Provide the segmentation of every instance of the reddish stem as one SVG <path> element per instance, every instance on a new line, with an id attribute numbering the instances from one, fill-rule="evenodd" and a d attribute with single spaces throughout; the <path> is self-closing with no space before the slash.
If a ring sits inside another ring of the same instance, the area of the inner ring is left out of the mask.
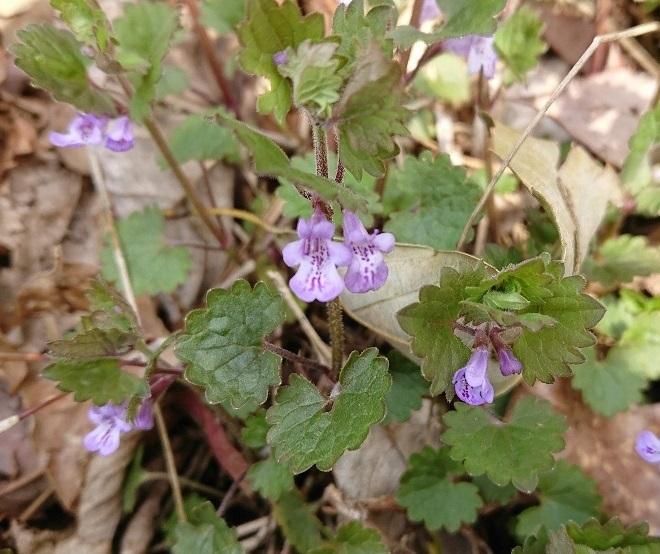
<path id="1" fill-rule="evenodd" d="M 210 449 L 219 465 L 236 481 L 240 480 L 248 469 L 248 463 L 240 451 L 236 449 L 229 439 L 223 427 L 212 410 L 207 406 L 203 402 L 195 392 L 186 388 L 181 393 L 181 401 L 180 406 L 198 423 L 205 435 Z"/>

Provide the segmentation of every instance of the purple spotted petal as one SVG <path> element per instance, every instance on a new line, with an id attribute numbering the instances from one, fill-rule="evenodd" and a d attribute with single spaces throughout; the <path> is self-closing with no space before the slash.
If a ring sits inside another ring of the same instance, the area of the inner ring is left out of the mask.
<path id="1" fill-rule="evenodd" d="M 468 404 L 473 405 L 480 405 L 492 403 L 494 398 L 494 390 L 492 385 L 486 376 L 481 386 L 475 387 L 470 385 L 466 378 L 466 370 L 463 368 L 456 372 L 452 381 L 454 385 L 456 393 L 459 399 Z"/>
<path id="2" fill-rule="evenodd" d="M 80 147 L 88 145 L 98 145 L 103 143 L 106 119 L 92 114 L 84 114 L 80 113 L 73 118 L 70 123 L 66 133 L 50 132 L 49 139 L 52 144 L 59 147 Z"/>
<path id="3" fill-rule="evenodd" d="M 635 450 L 640 457 L 647 462 L 654 464 L 660 464 L 660 439 L 652 432 L 648 430 L 644 430 L 638 435 L 635 446 Z"/>
<path id="4" fill-rule="evenodd" d="M 147 430 L 152 429 L 154 425 L 153 414 L 153 408 L 151 400 L 147 398 L 141 404 L 136 415 L 133 425 L 134 428 L 140 430 Z"/>
<path id="5" fill-rule="evenodd" d="M 503 346 L 498 349 L 497 352 L 502 375 L 506 376 L 519 373 L 522 371 L 523 367 L 520 361 L 516 358 L 511 349 L 507 346 Z"/>
<path id="6" fill-rule="evenodd" d="M 485 346 L 480 346 L 474 350 L 468 362 L 464 368 L 466 380 L 471 387 L 480 387 L 488 380 L 487 373 L 489 354 L 489 349 Z"/>
<path id="7" fill-rule="evenodd" d="M 298 267 L 296 274 L 292 277 L 289 283 L 292 290 L 298 297 L 307 302 L 315 300 L 326 302 L 334 299 L 344 290 L 344 282 L 337 270 L 337 266 L 345 266 L 349 264 L 352 254 L 346 246 L 332 241 L 332 237 L 334 233 L 334 225 L 318 211 L 308 220 L 300 219 L 297 228 L 300 239 L 285 246 L 282 252 L 284 262 L 290 267 Z"/>
<path id="8" fill-rule="evenodd" d="M 395 240 L 391 233 L 385 233 L 379 234 L 377 230 L 369 234 L 362 223 L 356 215 L 349 211 L 344 211 L 344 236 L 345 242 L 352 252 L 352 258 L 345 277 L 346 288 L 353 293 L 363 293 L 378 289 L 384 285 L 388 276 L 388 270 L 383 254 L 389 252 L 393 249 Z"/>
<path id="9" fill-rule="evenodd" d="M 134 135 L 131 120 L 125 115 L 109 121 L 105 139 L 105 146 L 112 151 L 117 152 L 124 152 L 133 148 L 134 144 Z"/>
<path id="10" fill-rule="evenodd" d="M 97 452 L 104 456 L 110 455 L 116 451 L 120 443 L 120 430 L 115 426 L 110 423 L 102 423 L 85 436 L 83 440 L 84 447 L 90 452 Z"/>

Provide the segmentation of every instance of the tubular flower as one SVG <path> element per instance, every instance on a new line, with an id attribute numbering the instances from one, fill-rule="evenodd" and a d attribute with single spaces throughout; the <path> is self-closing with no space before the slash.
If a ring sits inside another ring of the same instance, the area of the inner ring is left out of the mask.
<path id="1" fill-rule="evenodd" d="M 345 243 L 351 250 L 353 255 L 347 272 L 345 276 L 345 284 L 347 289 L 354 293 L 362 293 L 378 289 L 384 285 L 388 276 L 388 269 L 385 263 L 383 253 L 389 253 L 394 248 L 395 238 L 391 233 L 381 233 L 377 230 L 369 234 L 356 214 L 349 211 L 344 211 L 344 235 Z"/>
<path id="2" fill-rule="evenodd" d="M 508 346 L 504 345 L 498 348 L 496 348 L 500 367 L 501 374 L 505 376 L 521 373 L 523 367 L 520 361 L 516 357 Z"/>
<path id="3" fill-rule="evenodd" d="M 59 147 L 75 147 L 103 145 L 110 150 L 116 152 L 124 152 L 134 147 L 134 139 L 132 123 L 127 116 L 122 116 L 109 120 L 105 117 L 92 114 L 78 113 L 71 121 L 66 133 L 50 132 L 49 139 L 52 144 Z"/>
<path id="4" fill-rule="evenodd" d="M 494 76 L 497 62 L 497 54 L 494 48 L 494 37 L 490 36 L 469 35 L 464 37 L 448 39 L 444 41 L 443 46 L 446 51 L 452 52 L 466 59 L 468 66 L 468 71 L 471 75 L 478 74 L 481 69 L 485 78 L 490 79 Z"/>
<path id="5" fill-rule="evenodd" d="M 86 449 L 91 452 L 97 452 L 103 456 L 109 455 L 116 451 L 119 446 L 121 433 L 129 432 L 133 427 L 126 419 L 126 407 L 121 405 L 115 405 L 110 403 L 103 406 L 93 406 L 89 408 L 88 417 L 92 423 L 96 424 L 96 427 L 84 437 L 83 443 Z"/>
<path id="6" fill-rule="evenodd" d="M 660 439 L 652 432 L 648 430 L 644 430 L 638 435 L 635 446 L 635 450 L 640 457 L 647 462 L 653 464 L 660 464 Z"/>
<path id="7" fill-rule="evenodd" d="M 344 287 L 344 283 L 337 270 L 337 266 L 347 266 L 351 261 L 351 250 L 343 244 L 333 242 L 334 225 L 319 211 L 315 211 L 311 219 L 307 220 L 301 218 L 298 222 L 297 232 L 300 239 L 285 246 L 282 252 L 284 262 L 290 267 L 299 267 L 296 273 L 289 282 L 290 287 L 298 297 L 307 302 L 315 300 L 326 302 L 333 300 L 341 293 Z"/>
<path id="8" fill-rule="evenodd" d="M 456 372 L 452 381 L 454 385 L 457 396 L 463 401 L 471 405 L 481 405 L 487 403 L 492 403 L 494 398 L 494 389 L 488 378 L 487 372 L 489 355 L 489 351 L 487 346 L 479 346 L 473 352 L 467 364 Z"/>

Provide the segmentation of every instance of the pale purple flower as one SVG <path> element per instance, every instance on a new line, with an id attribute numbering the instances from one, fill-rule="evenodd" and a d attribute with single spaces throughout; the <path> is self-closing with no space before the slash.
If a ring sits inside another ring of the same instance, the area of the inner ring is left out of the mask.
<path id="1" fill-rule="evenodd" d="M 448 39 L 444 41 L 443 46 L 444 50 L 452 52 L 466 59 L 468 68 L 469 75 L 477 74 L 482 71 L 485 78 L 489 79 L 494 76 L 497 62 L 497 56 L 494 46 L 494 36 L 489 36 L 469 35 L 464 37 Z"/>
<path id="2" fill-rule="evenodd" d="M 648 430 L 644 430 L 638 435 L 635 446 L 635 450 L 640 457 L 647 462 L 654 464 L 660 464 L 660 439 L 652 432 Z"/>
<path id="3" fill-rule="evenodd" d="M 127 116 L 121 116 L 110 120 L 106 117 L 89 114 L 79 113 L 72 120 L 66 133 L 50 132 L 49 139 L 52 144 L 59 147 L 75 147 L 103 145 L 110 150 L 116 152 L 124 152 L 134 147 L 134 139 L 132 123 Z"/>
<path id="4" fill-rule="evenodd" d="M 489 351 L 487 346 L 479 346 L 473 352 L 467 364 L 456 372 L 452 381 L 454 385 L 457 396 L 463 401 L 472 405 L 481 405 L 487 403 L 492 403 L 494 398 L 494 389 L 488 378 L 487 372 L 489 355 Z"/>
<path id="5" fill-rule="evenodd" d="M 439 8 L 436 0 L 423 0 L 422 8 L 420 15 L 420 23 L 423 23 L 427 21 L 436 19 L 440 16 L 441 12 Z"/>
<path id="6" fill-rule="evenodd" d="M 344 280 L 347 289 L 354 293 L 362 293 L 378 289 L 384 285 L 388 276 L 388 269 L 385 263 L 383 254 L 391 252 L 395 244 L 395 237 L 390 233 L 381 233 L 377 230 L 369 234 L 356 214 L 349 211 L 344 211 L 344 237 L 345 243 L 351 250 L 353 255 Z"/>
<path id="7" fill-rule="evenodd" d="M 49 139 L 52 144 L 59 147 L 80 147 L 88 145 L 99 145 L 103 143 L 104 139 L 105 127 L 107 123 L 107 119 L 91 114 L 78 113 L 71 121 L 66 133 L 50 132 Z"/>
<path id="8" fill-rule="evenodd" d="M 154 425 L 153 414 L 153 408 L 151 400 L 147 397 L 141 404 L 134 419 L 133 424 L 134 429 L 141 430 L 147 430 L 152 429 Z"/>
<path id="9" fill-rule="evenodd" d="M 281 65 L 286 64 L 288 61 L 288 55 L 286 51 L 287 50 L 282 50 L 275 53 L 272 58 L 274 64 L 278 66 Z"/>
<path id="10" fill-rule="evenodd" d="M 110 150 L 116 152 L 124 152 L 133 148 L 134 144 L 134 138 L 132 124 L 131 120 L 126 116 L 121 116 L 110 121 L 105 136 L 105 146 Z"/>
<path id="11" fill-rule="evenodd" d="M 502 345 L 503 346 L 496 347 L 500 368 L 502 375 L 506 376 L 519 373 L 522 371 L 523 367 L 520 361 L 516 357 L 508 346 Z"/>
<path id="12" fill-rule="evenodd" d="M 290 287 L 297 296 L 308 303 L 314 300 L 325 302 L 333 300 L 341 293 L 344 287 L 344 282 L 337 270 L 337 266 L 347 266 L 351 261 L 351 250 L 343 244 L 332 241 L 335 226 L 317 209 L 310 220 L 298 219 L 297 232 L 300 239 L 285 246 L 282 252 L 284 261 L 290 268 L 299 266 L 296 273 L 289 282 Z"/>
<path id="13" fill-rule="evenodd" d="M 126 421 L 126 407 L 122 405 L 115 405 L 110 403 L 102 406 L 90 406 L 88 413 L 88 417 L 92 423 L 96 424 L 96 427 L 84 437 L 83 443 L 86 449 L 91 452 L 97 452 L 101 455 L 106 456 L 111 454 L 116 451 L 119 446 L 121 433 L 129 432 L 132 428 L 132 425 Z"/>

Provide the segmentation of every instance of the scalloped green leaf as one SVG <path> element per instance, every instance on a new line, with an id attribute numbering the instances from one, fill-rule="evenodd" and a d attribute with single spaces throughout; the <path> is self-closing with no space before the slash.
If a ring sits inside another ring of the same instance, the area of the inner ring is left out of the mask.
<path id="1" fill-rule="evenodd" d="M 515 532 L 520 539 L 537 534 L 541 527 L 545 527 L 549 531 L 553 531 L 572 521 L 580 525 L 584 523 L 592 517 L 596 517 L 600 515 L 601 498 L 597 490 L 596 483 L 579 468 L 560 459 L 553 469 L 540 475 L 537 493 L 541 505 L 525 509 L 517 516 Z"/>
<path id="2" fill-rule="evenodd" d="M 293 476 L 287 467 L 277 462 L 272 455 L 264 460 L 257 462 L 250 466 L 246 475 L 247 479 L 255 490 L 264 497 L 275 502 L 285 493 L 294 487 L 294 483 Z"/>
<path id="3" fill-rule="evenodd" d="M 503 422 L 496 419 L 485 410 L 460 403 L 455 404 L 456 409 L 445 414 L 443 419 L 447 429 L 442 436 L 443 441 L 451 446 L 450 456 L 455 460 L 463 462 L 466 471 L 471 475 L 477 476 L 485 473 L 495 484 L 502 486 L 510 482 L 519 489 L 528 493 L 536 487 L 539 474 L 551 468 L 554 463 L 553 455 L 564 448 L 563 434 L 566 429 L 565 419 L 551 408 L 547 402 L 533 397 L 525 397 L 516 404 L 509 421 Z"/>
<path id="4" fill-rule="evenodd" d="M 28 74 L 36 86 L 40 87 L 51 93 L 56 100 L 70 103 L 82 111 L 110 115 L 115 113 L 114 103 L 110 95 L 91 86 L 87 77 L 87 67 L 91 61 L 81 53 L 82 46 L 69 31 L 58 29 L 46 24 L 40 25 L 33 24 L 17 32 L 18 41 L 10 49 L 16 58 L 16 65 Z"/>
<path id="5" fill-rule="evenodd" d="M 523 80 L 526 73 L 537 65 L 539 57 L 547 51 L 548 45 L 541 39 L 543 24 L 535 11 L 525 6 L 521 6 L 496 31 L 494 44 L 500 59 L 505 63 L 514 80 Z"/>
<path id="6" fill-rule="evenodd" d="M 360 353 L 353 351 L 339 374 L 339 393 L 330 398 L 323 396 L 311 382 L 296 374 L 292 375 L 288 385 L 279 388 L 274 405 L 267 411 L 267 420 L 272 427 L 268 433 L 268 440 L 278 461 L 288 466 L 293 473 L 298 474 L 315 465 L 322 471 L 329 471 L 340 456 L 346 451 L 358 448 L 366 438 L 370 427 L 382 420 L 385 413 L 385 397 L 391 385 L 387 359 L 378 355 L 377 348 L 369 348 Z M 332 402 L 332 408 L 328 411 L 323 410 Z"/>
<path id="7" fill-rule="evenodd" d="M 388 554 L 389 550 L 382 544 L 379 533 L 376 530 L 363 527 L 358 521 L 352 521 L 339 527 L 335 536 L 323 546 L 309 551 L 308 554 Z"/>
<path id="8" fill-rule="evenodd" d="M 106 50 L 111 36 L 111 32 L 108 21 L 105 15 L 98 5 L 95 0 L 50 0 L 51 6 L 59 12 L 59 16 L 69 27 L 73 32 L 77 39 L 83 42 L 97 47 L 102 52 Z"/>
<path id="9" fill-rule="evenodd" d="M 238 35 L 243 48 L 240 54 L 240 63 L 246 72 L 267 78 L 270 83 L 270 90 L 259 97 L 257 105 L 258 111 L 265 114 L 273 113 L 278 121 L 282 122 L 290 109 L 292 100 L 292 90 L 289 81 L 278 71 L 273 59 L 273 55 L 289 47 L 296 48 L 305 40 L 320 41 L 324 35 L 324 24 L 323 17 L 319 12 L 303 17 L 296 3 L 291 0 L 286 0 L 280 5 L 274 0 L 248 0 L 246 20 L 238 27 Z"/>
<path id="10" fill-rule="evenodd" d="M 211 404 L 220 403 L 234 410 L 252 410 L 266 401 L 269 388 L 280 383 L 280 371 L 281 357 L 263 349 L 262 344 L 265 337 L 275 331 L 285 320 L 284 305 L 280 295 L 272 291 L 261 281 L 252 289 L 247 281 L 238 280 L 228 289 L 215 288 L 208 292 L 206 299 L 207 308 L 191 311 L 186 318 L 185 332 L 177 339 L 175 350 L 177 357 L 186 364 L 185 379 L 204 388 L 206 400 Z"/>
<path id="11" fill-rule="evenodd" d="M 396 351 L 392 351 L 388 355 L 390 374 L 392 378 L 392 385 L 386 397 L 387 412 L 383 424 L 408 421 L 412 412 L 421 408 L 423 396 L 428 392 L 428 383 L 423 379 L 419 366 Z"/>
<path id="12" fill-rule="evenodd" d="M 57 382 L 57 386 L 60 390 L 74 393 L 74 399 L 78 402 L 90 400 L 97 405 L 101 405 L 109 403 L 120 404 L 127 399 L 133 396 L 146 396 L 150 393 L 148 386 L 144 380 L 122 370 L 117 359 L 98 358 L 85 360 L 71 360 L 63 359 L 49 365 L 43 372 L 43 376 Z"/>
<path id="13" fill-rule="evenodd" d="M 179 163 L 184 163 L 191 160 L 224 160 L 231 163 L 237 162 L 239 158 L 238 145 L 231 131 L 225 127 L 216 124 L 200 114 L 196 114 L 189 117 L 176 127 L 170 136 L 169 146 L 172 152 Z"/>
<path id="14" fill-rule="evenodd" d="M 438 38 L 448 38 L 474 34 L 479 35 L 490 35 L 495 31 L 496 25 L 495 17 L 505 6 L 507 0 L 436 0 L 443 14 L 445 23 L 438 33 Z"/>
<path id="15" fill-rule="evenodd" d="M 171 247 L 166 244 L 163 235 L 165 220 L 159 208 L 154 205 L 139 212 L 135 212 L 117 222 L 117 228 L 130 279 L 136 294 L 166 292 L 173 292 L 178 285 L 185 281 L 192 263 L 190 253 L 187 248 L 180 246 Z M 120 281 L 109 236 L 101 253 L 102 275 L 110 281 Z"/>
<path id="16" fill-rule="evenodd" d="M 174 529 L 175 542 L 172 548 L 173 554 L 219 554 L 243 554 L 244 550 L 238 541 L 233 530 L 229 528 L 224 520 L 218 516 L 211 502 L 207 501 L 193 507 L 188 513 L 188 521 L 181 521 L 177 523 Z"/>
<path id="17" fill-rule="evenodd" d="M 409 519 L 418 522 L 422 521 L 429 530 L 433 531 L 443 528 L 450 532 L 457 532 L 462 525 L 476 522 L 479 507 L 484 504 L 478 493 L 478 487 L 471 483 L 453 481 L 455 477 L 461 475 L 463 471 L 462 465 L 452 460 L 449 456 L 447 447 L 436 450 L 428 445 L 420 452 L 414 454 L 410 457 L 408 468 L 402 477 L 396 497 L 398 503 L 405 508 Z"/>
<path id="18" fill-rule="evenodd" d="M 322 545 L 321 532 L 322 524 L 312 511 L 311 507 L 304 502 L 299 491 L 295 489 L 283 494 L 275 504 L 273 510 L 273 514 L 285 538 L 297 551 L 306 553 Z"/>
<path id="19" fill-rule="evenodd" d="M 400 242 L 425 245 L 438 249 L 447 249 L 455 247 L 463 228 L 481 195 L 480 187 L 469 177 L 463 168 L 452 165 L 447 155 L 434 156 L 428 152 L 424 152 L 418 158 L 406 156 L 403 167 L 392 171 L 386 185 L 384 197 L 384 203 L 390 218 L 383 229 L 393 233 Z"/>

